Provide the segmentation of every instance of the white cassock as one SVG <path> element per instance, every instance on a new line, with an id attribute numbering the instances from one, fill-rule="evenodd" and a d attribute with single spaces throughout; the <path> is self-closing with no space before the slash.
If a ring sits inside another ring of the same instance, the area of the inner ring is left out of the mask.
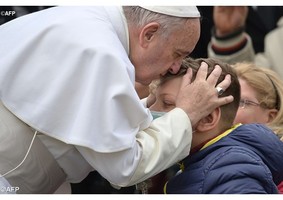
<path id="1" fill-rule="evenodd" d="M 33 128 L 44 134 L 42 140 L 56 158 L 64 155 L 63 151 L 73 148 L 68 154 L 67 158 L 58 162 L 68 175 L 68 180 L 72 182 L 81 181 L 92 169 L 96 170 L 113 184 L 123 186 L 131 185 L 142 181 L 172 165 L 189 154 L 191 139 L 191 126 L 189 118 L 183 110 L 177 108 L 160 118 L 153 121 L 149 111 L 139 99 L 134 87 L 135 77 L 135 69 L 128 57 L 129 49 L 129 37 L 126 23 L 121 7 L 57 7 L 24 16 L 3 25 L 0 29 L 0 87 L 1 101 L 16 116 Z"/>

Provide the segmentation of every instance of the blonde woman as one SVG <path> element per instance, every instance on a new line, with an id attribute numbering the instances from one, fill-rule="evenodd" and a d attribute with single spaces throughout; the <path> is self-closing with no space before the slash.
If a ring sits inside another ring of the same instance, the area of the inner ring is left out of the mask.
<path id="1" fill-rule="evenodd" d="M 241 87 L 241 99 L 239 108 L 235 119 L 235 123 L 262 123 L 266 124 L 273 129 L 273 130 L 283 141 L 283 107 L 282 109 L 283 101 L 283 82 L 280 78 L 275 72 L 271 70 L 266 68 L 260 67 L 252 63 L 242 62 L 234 65 L 238 76 Z"/>

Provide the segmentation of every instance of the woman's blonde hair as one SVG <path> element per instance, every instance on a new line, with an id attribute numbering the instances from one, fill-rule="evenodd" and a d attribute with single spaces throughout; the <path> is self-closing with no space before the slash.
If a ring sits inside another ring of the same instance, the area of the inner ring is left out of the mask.
<path id="1" fill-rule="evenodd" d="M 277 74 L 273 70 L 255 65 L 254 63 L 245 62 L 241 62 L 233 65 L 237 73 L 238 77 L 244 80 L 255 90 L 257 95 L 256 97 L 260 104 L 263 108 L 272 109 L 277 109 L 278 112 L 275 118 L 270 123 L 266 124 L 283 140 L 283 107 L 282 109 L 283 101 L 283 82 Z"/>

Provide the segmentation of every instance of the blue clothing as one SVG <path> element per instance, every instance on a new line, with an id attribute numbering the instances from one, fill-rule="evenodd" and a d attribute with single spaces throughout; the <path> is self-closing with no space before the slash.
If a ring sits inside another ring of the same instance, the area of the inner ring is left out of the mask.
<path id="1" fill-rule="evenodd" d="M 169 194 L 237 194 L 271 194 L 278 193 L 277 186 L 283 179 L 283 142 L 269 129 L 263 125 L 257 124 L 246 124 L 238 127 L 230 133 L 211 145 L 191 155 L 184 159 L 185 168 L 183 172 L 172 178 L 166 185 L 165 192 Z"/>

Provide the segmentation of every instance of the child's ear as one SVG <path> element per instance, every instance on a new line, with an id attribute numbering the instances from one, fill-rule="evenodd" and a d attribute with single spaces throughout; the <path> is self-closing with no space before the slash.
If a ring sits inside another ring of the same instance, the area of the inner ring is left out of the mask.
<path id="1" fill-rule="evenodd" d="M 207 116 L 201 119 L 198 123 L 196 127 L 196 130 L 199 132 L 205 132 L 209 131 L 213 129 L 219 124 L 221 116 L 221 109 L 218 107 L 211 113 Z"/>

